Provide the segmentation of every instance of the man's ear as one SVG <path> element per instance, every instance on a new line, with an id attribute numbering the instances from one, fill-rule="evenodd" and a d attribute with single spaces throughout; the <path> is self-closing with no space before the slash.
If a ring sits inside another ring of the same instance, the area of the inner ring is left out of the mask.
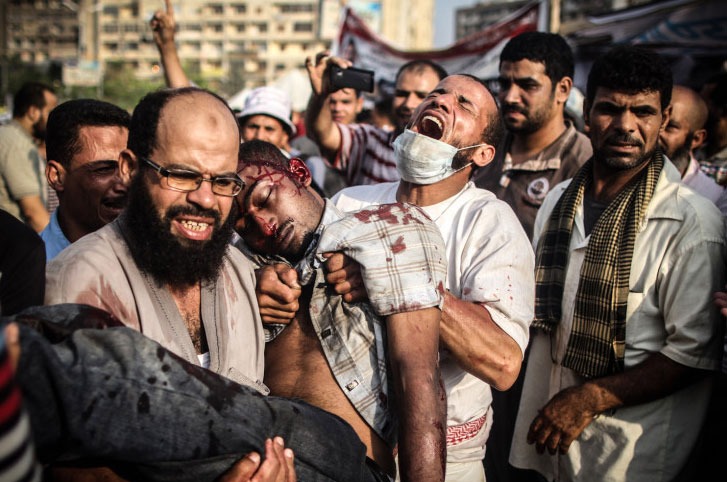
<path id="1" fill-rule="evenodd" d="M 311 185 L 312 181 L 312 177 L 310 171 L 304 161 L 298 158 L 291 158 L 289 161 L 289 168 L 294 177 L 298 182 L 307 187 Z"/>
<path id="2" fill-rule="evenodd" d="M 59 193 L 64 191 L 64 184 L 66 176 L 65 167 L 57 161 L 53 160 L 49 160 L 46 166 L 45 173 L 48 183 L 55 191 Z"/>
<path id="3" fill-rule="evenodd" d="M 707 129 L 699 129 L 693 133 L 693 136 L 690 149 L 693 151 L 699 148 L 704 144 L 707 139 Z"/>
<path id="4" fill-rule="evenodd" d="M 129 185 L 134 172 L 138 166 L 138 159 L 132 151 L 128 149 L 124 149 L 119 155 L 119 175 L 125 185 Z"/>
<path id="5" fill-rule="evenodd" d="M 355 113 L 359 115 L 362 111 L 364 106 L 364 98 L 362 95 L 357 97 L 356 102 L 356 106 Z"/>
<path id="6" fill-rule="evenodd" d="M 475 152 L 472 158 L 472 162 L 479 167 L 483 167 L 489 164 L 494 159 L 496 150 L 494 146 L 487 144 L 481 146 L 476 148 Z"/>
<path id="7" fill-rule="evenodd" d="M 554 93 L 558 103 L 565 105 L 567 101 L 571 91 L 573 82 L 570 77 L 564 77 L 556 83 Z"/>

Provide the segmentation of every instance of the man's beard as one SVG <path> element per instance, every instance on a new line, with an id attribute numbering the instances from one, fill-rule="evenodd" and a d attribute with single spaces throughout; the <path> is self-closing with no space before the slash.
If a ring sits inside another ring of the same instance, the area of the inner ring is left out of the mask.
<path id="1" fill-rule="evenodd" d="M 235 202 L 225 223 L 221 225 L 219 212 L 211 210 L 204 210 L 191 205 L 170 207 L 160 219 L 155 208 L 148 189 L 144 182 L 142 173 L 135 175 L 129 189 L 129 202 L 126 212 L 126 224 L 128 228 L 129 248 L 136 263 L 141 270 L 151 275 L 157 282 L 174 287 L 189 287 L 201 281 L 212 281 L 218 277 L 231 236 L 236 215 Z M 171 221 L 180 214 L 185 214 L 215 218 L 212 238 L 205 242 L 196 241 L 180 238 L 171 233 Z"/>
<path id="2" fill-rule="evenodd" d="M 32 125 L 32 136 L 36 139 L 41 141 L 45 141 L 47 131 L 46 130 L 46 126 L 41 119 Z"/>
<path id="3" fill-rule="evenodd" d="M 510 132 L 524 135 L 528 135 L 538 131 L 553 117 L 553 109 L 552 102 L 554 98 L 554 90 L 549 100 L 551 104 L 544 105 L 539 108 L 533 109 L 531 105 L 530 109 L 516 105 L 503 105 L 502 112 L 506 128 Z M 525 118 L 521 125 L 515 126 L 508 124 L 505 114 L 509 111 L 513 111 L 521 113 Z"/>
<path id="4" fill-rule="evenodd" d="M 669 159 L 677 168 L 682 174 L 686 171 L 688 165 L 691 159 L 691 145 L 694 137 L 693 133 L 689 133 L 686 138 L 684 144 L 680 146 L 670 153 L 666 153 Z M 662 146 L 662 151 L 666 152 L 665 146 Z"/>

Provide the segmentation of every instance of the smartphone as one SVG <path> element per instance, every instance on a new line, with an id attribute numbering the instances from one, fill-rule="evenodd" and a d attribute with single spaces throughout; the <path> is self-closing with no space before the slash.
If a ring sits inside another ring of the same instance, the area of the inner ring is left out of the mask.
<path id="1" fill-rule="evenodd" d="M 344 69 L 332 64 L 330 71 L 330 82 L 334 91 L 343 88 L 352 88 L 359 91 L 370 92 L 374 92 L 374 71 L 370 70 L 360 69 L 352 67 Z"/>

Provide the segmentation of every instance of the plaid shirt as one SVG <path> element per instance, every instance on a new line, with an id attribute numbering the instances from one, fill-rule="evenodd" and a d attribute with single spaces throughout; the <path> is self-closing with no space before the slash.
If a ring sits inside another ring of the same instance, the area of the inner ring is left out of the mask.
<path id="1" fill-rule="evenodd" d="M 396 167 L 396 161 L 392 145 L 395 136 L 395 132 L 388 132 L 368 124 L 341 124 L 337 124 L 341 134 L 341 146 L 337 154 L 333 167 L 346 175 L 346 180 L 349 186 L 376 184 L 386 182 L 398 181 L 400 177 Z"/>
<path id="2" fill-rule="evenodd" d="M 381 316 L 442 305 L 443 297 L 437 288 L 444 285 L 446 270 L 444 242 L 437 227 L 420 208 L 404 204 L 387 204 L 352 213 L 343 213 L 327 200 L 322 220 L 304 258 L 295 266 L 301 284 L 315 283 L 309 309 L 310 317 L 330 367 L 339 385 L 359 413 L 376 432 L 393 447 L 397 439 L 396 406 L 393 399 L 394 389 L 388 385 L 385 320 Z M 340 296 L 329 292 L 324 281 L 322 252 L 342 251 L 359 263 L 369 298 L 367 303 L 345 303 Z M 269 257 L 253 254 L 240 240 L 234 244 L 260 265 L 287 261 L 279 257 Z M 281 332 L 285 325 L 266 326 L 272 338 Z"/>

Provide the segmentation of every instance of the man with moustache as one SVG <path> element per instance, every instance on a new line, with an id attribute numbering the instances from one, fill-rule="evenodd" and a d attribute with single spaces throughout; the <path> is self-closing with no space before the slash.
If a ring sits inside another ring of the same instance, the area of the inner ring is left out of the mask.
<path id="1" fill-rule="evenodd" d="M 60 206 L 52 213 L 48 226 L 39 234 L 45 243 L 47 261 L 51 260 L 62 250 L 82 237 L 99 229 L 116 218 L 126 203 L 127 186 L 121 179 L 118 167 L 119 154 L 126 147 L 130 114 L 119 107 L 109 103 L 92 99 L 80 99 L 64 102 L 54 109 L 49 116 L 46 140 L 47 163 L 46 174 L 49 185 L 57 192 Z"/>
<path id="2" fill-rule="evenodd" d="M 694 156 L 694 152 L 704 144 L 708 133 L 704 127 L 708 117 L 708 107 L 699 94 L 687 87 L 677 85 L 672 89 L 671 112 L 668 123 L 659 136 L 660 144 L 665 154 L 679 171 L 682 177 L 682 182 L 713 202 L 722 210 L 723 214 L 727 214 L 727 199 L 725 195 L 725 189 L 704 173 L 700 168 L 699 163 Z"/>
<path id="3" fill-rule="evenodd" d="M 352 67 L 352 63 L 342 58 L 329 56 L 326 51 L 317 55 L 314 61 L 307 57 L 306 64 L 312 88 L 312 92 L 306 112 L 306 124 L 308 135 L 317 142 L 324 157 L 333 168 L 345 174 L 348 186 L 373 184 L 399 180 L 395 158 L 391 143 L 404 129 L 414 110 L 434 87 L 447 74 L 442 67 L 430 60 L 415 60 L 402 65 L 396 75 L 396 85 L 392 106 L 392 111 L 397 123 L 396 128 L 392 133 L 368 124 L 354 124 L 348 125 L 334 121 L 331 110 L 325 105 L 332 92 L 329 80 L 330 65 L 334 64 L 344 68 Z"/>
<path id="4" fill-rule="evenodd" d="M 28 82 L 21 87 L 14 97 L 13 104 L 13 120 L 8 124 L 0 127 L 0 208 L 6 211 L 27 224 L 39 234 L 49 222 L 49 215 L 45 206 L 46 198 L 46 187 L 43 173 L 45 168 L 44 161 L 33 139 L 44 139 L 49 112 L 57 105 L 57 98 L 51 87 L 37 82 Z"/>
<path id="5" fill-rule="evenodd" d="M 557 34 L 542 32 L 526 32 L 510 39 L 500 55 L 498 98 L 508 134 L 497 149 L 495 160 L 490 164 L 478 170 L 474 178 L 476 186 L 489 190 L 512 207 L 530 238 L 533 234 L 533 225 L 538 209 L 550 188 L 563 180 L 570 178 L 592 154 L 590 142 L 586 136 L 577 131 L 573 123 L 565 119 L 564 110 L 573 84 L 574 64 L 572 52 L 564 38 Z"/>
<path id="6" fill-rule="evenodd" d="M 721 215 L 713 204 L 681 183 L 679 173 L 658 148 L 659 134 L 668 123 L 673 78 L 666 61 L 651 51 L 632 46 L 616 47 L 596 60 L 589 74 L 584 113 L 595 155 L 571 179 L 557 186 L 546 198 L 536 220 L 536 300 L 530 352 L 509 462 L 517 467 L 535 470 L 551 481 L 665 481 L 694 479 L 685 469 L 705 416 L 711 385 L 710 373 L 719 369 L 725 325 L 709 296 L 725 284 L 725 231 Z"/>
<path id="7" fill-rule="evenodd" d="M 436 226 L 416 206 L 393 204 L 345 215 L 311 188 L 311 175 L 302 159 L 286 159 L 271 143 L 252 141 L 241 145 L 239 171 L 245 185 L 238 197 L 241 216 L 236 228 L 243 241 L 236 245 L 260 266 L 275 265 L 277 272 L 294 279 L 303 286 L 297 313 L 291 323 L 268 326 L 271 335 L 265 349 L 265 382 L 273 395 L 303 400 L 341 417 L 351 425 L 367 448 L 370 463 L 385 479 L 395 474 L 394 447 L 398 447 L 402 481 L 444 481 L 444 397 L 439 383 L 438 346 L 441 294 L 437 287 L 445 280 L 444 243 Z M 348 304 L 326 284 L 323 253 L 341 250 L 360 262 L 369 302 Z M 283 274 L 286 267 L 293 273 Z"/>
<path id="8" fill-rule="evenodd" d="M 476 188 L 470 180 L 473 169 L 491 163 L 502 132 L 502 125 L 494 97 L 479 79 L 465 75 L 453 75 L 443 79 L 426 97 L 412 115 L 409 127 L 394 142 L 400 182 L 346 188 L 332 199 L 338 208 L 348 212 L 355 211 L 374 205 L 402 202 L 413 204 L 424 210 L 439 228 L 445 241 L 448 269 L 440 327 L 440 366 L 447 399 L 447 456 L 446 481 L 484 481 L 485 445 L 492 422 L 490 410 L 492 388 L 502 390 L 509 388 L 517 377 L 528 340 L 528 327 L 532 318 L 533 256 L 527 237 L 511 208 L 487 191 Z M 281 313 L 293 306 L 298 293 L 287 284 L 268 277 L 258 277 L 265 285 L 259 284 L 261 310 Z"/>

